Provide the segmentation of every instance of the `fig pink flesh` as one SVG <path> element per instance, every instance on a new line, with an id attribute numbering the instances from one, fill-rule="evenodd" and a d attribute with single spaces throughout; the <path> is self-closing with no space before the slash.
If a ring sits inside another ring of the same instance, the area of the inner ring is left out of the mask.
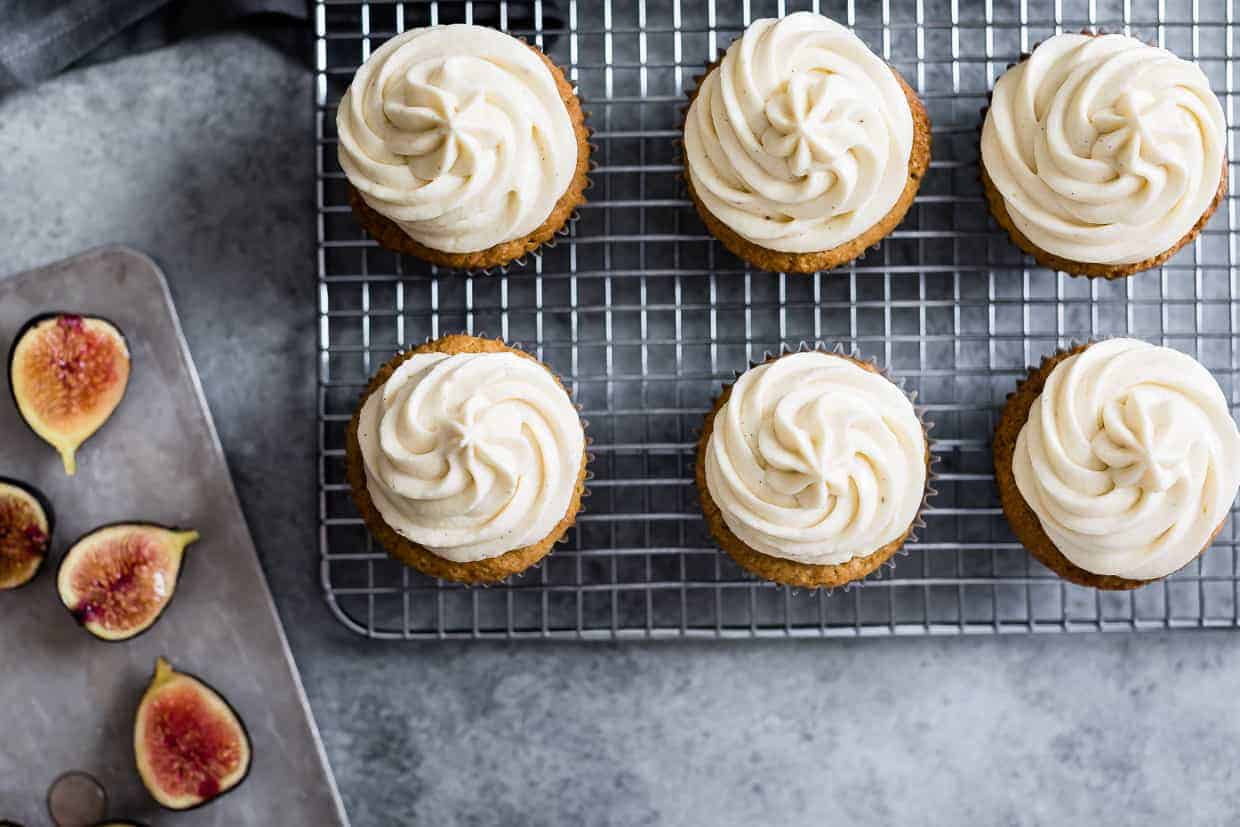
<path id="1" fill-rule="evenodd" d="M 85 551 L 87 558 L 77 565 L 71 579 L 71 586 L 78 599 L 73 612 L 80 623 L 92 622 L 108 629 L 132 628 L 139 621 L 148 619 L 157 614 L 170 597 L 173 584 L 166 551 L 159 544 L 138 529 L 122 537 Z"/>
<path id="2" fill-rule="evenodd" d="M 159 787 L 177 798 L 192 796 L 205 800 L 221 794 L 221 780 L 237 772 L 244 758 L 242 745 L 245 739 L 234 722 L 221 716 L 220 711 L 204 699 L 195 685 L 181 678 L 174 684 L 158 691 L 157 696 L 151 700 L 143 738 L 146 760 Z"/>
<path id="3" fill-rule="evenodd" d="M 29 401 L 41 420 L 55 427 L 70 427 L 81 417 L 94 415 L 94 407 L 106 390 L 118 382 L 120 367 L 129 360 L 114 339 L 102 331 L 86 328 L 82 316 L 65 316 L 57 317 L 55 330 L 38 336 L 23 353 L 19 364 L 15 366 L 27 379 Z"/>

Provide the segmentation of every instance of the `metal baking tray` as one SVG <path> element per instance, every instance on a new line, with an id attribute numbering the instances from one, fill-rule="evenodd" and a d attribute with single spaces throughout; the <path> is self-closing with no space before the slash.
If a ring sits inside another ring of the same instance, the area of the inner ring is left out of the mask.
<path id="1" fill-rule="evenodd" d="M 0 817 L 29 825 L 47 824 L 44 791 L 65 770 L 85 770 L 102 782 L 110 797 L 110 815 L 155 824 L 211 826 L 269 824 L 278 812 L 281 824 L 348 825 L 345 813 L 244 518 L 163 274 L 149 257 L 123 247 L 107 247 L 0 280 L 0 354 L 6 354 L 25 320 L 42 312 L 74 310 L 111 319 L 126 335 L 134 366 L 125 398 L 107 424 L 81 448 L 77 476 L 67 477 L 57 454 L 24 425 L 12 402 L 6 370 L 0 372 L 0 473 L 32 482 L 52 500 L 56 521 L 50 558 L 36 579 L 19 590 L 0 593 L 0 733 Z M 133 755 L 133 717 L 159 654 L 211 683 L 237 708 L 249 729 L 254 753 L 250 776 L 241 786 L 206 807 L 166 820 L 138 778 Z M 100 524 L 135 519 L 196 528 L 203 538 L 189 549 L 175 598 L 155 627 L 125 643 L 102 643 L 78 627 L 55 594 L 56 567 L 72 540 Z"/>
<path id="2" fill-rule="evenodd" d="M 1207 555 L 1170 579 L 1129 593 L 1104 593 L 1064 583 L 1033 560 L 1012 536 L 998 507 L 989 447 L 999 408 L 1027 366 L 1063 344 L 1104 336 L 1131 335 L 1184 350 L 1204 362 L 1237 408 L 1240 316 L 1235 187 L 1198 239 L 1162 268 L 1113 283 L 1078 279 L 1041 268 L 1017 250 L 988 216 L 977 178 L 978 127 L 991 84 L 1019 55 L 1052 33 L 1090 28 L 1131 33 L 1200 63 L 1236 125 L 1234 3 L 1125 0 L 928 0 L 876 2 L 691 2 L 687 0 L 370 3 L 319 0 L 315 8 L 319 359 L 319 518 L 322 586 L 334 614 L 351 630 L 378 639 L 860 636 L 1235 627 L 1239 617 L 1236 520 L 1230 519 Z M 400 30 L 428 24 L 468 21 L 498 25 L 544 48 L 578 85 L 594 134 L 593 187 L 569 238 L 506 274 L 464 278 L 385 251 L 366 238 L 349 212 L 346 182 L 336 160 L 334 110 L 354 71 L 373 49 Z M 752 19 L 812 8 L 847 23 L 918 90 L 933 120 L 933 160 L 914 207 L 896 232 L 854 266 L 809 277 L 751 271 L 710 238 L 685 196 L 678 139 L 686 94 L 702 71 Z M 349 500 L 343 461 L 345 427 L 367 378 L 394 352 L 433 336 L 464 330 L 515 339 L 562 374 L 585 409 L 594 443 L 592 495 L 575 531 L 539 568 L 501 587 L 468 588 L 429 579 L 388 559 L 372 541 Z M 722 384 L 764 353 L 803 342 L 842 343 L 890 367 L 928 410 L 939 478 L 925 528 L 891 569 L 848 591 L 799 592 L 755 581 L 716 549 L 702 522 L 691 471 L 700 420 Z"/>

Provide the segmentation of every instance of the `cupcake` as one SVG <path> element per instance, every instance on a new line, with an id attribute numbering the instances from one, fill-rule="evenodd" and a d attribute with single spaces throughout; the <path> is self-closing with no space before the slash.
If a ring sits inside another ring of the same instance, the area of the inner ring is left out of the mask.
<path id="1" fill-rule="evenodd" d="M 757 19 L 728 49 L 721 61 L 710 66 L 691 98 L 684 129 L 685 169 L 689 194 L 709 231 L 736 255 L 762 270 L 806 273 L 836 267 L 856 259 L 894 229 L 910 208 L 930 159 L 930 121 L 919 98 L 903 79 L 847 28 L 814 12 L 798 12 L 779 19 Z"/>
<path id="2" fill-rule="evenodd" d="M 1226 126 L 1224 113 L 1201 68 L 1166 51 L 1124 35 L 1084 34 L 1059 34 L 1037 45 L 1032 54 L 1010 68 L 995 84 L 981 135 L 981 177 L 990 211 L 1015 244 L 1044 266 L 1080 276 L 1118 278 L 1160 265 L 1196 236 L 1227 193 Z"/>
<path id="3" fill-rule="evenodd" d="M 1047 359 L 1022 382 L 1006 404 L 993 442 L 996 478 L 1004 513 L 1016 536 L 1042 564 L 1070 582 L 1102 589 L 1132 589 L 1174 573 L 1204 552 L 1223 525 L 1240 485 L 1240 436 L 1220 386 L 1203 366 L 1181 352 L 1131 339 L 1110 339 L 1064 351 Z"/>
<path id="4" fill-rule="evenodd" d="M 582 108 L 563 72 L 539 50 L 498 30 L 472 25 L 444 25 L 411 30 L 389 40 L 360 67 L 337 110 L 338 158 L 351 186 L 350 204 L 365 229 L 384 247 L 453 269 L 480 270 L 508 264 L 550 240 L 584 201 L 589 150 Z"/>
<path id="5" fill-rule="evenodd" d="M 871 364 L 842 354 L 804 350 L 775 357 L 749 369 L 723 391 L 706 419 L 697 450 L 696 479 L 707 524 L 718 544 L 742 567 L 767 580 L 802 588 L 837 587 L 862 578 L 890 559 L 910 535 L 927 492 L 929 453 L 925 429 L 909 398 Z"/>
<path id="6" fill-rule="evenodd" d="M 347 476 L 354 500 L 367 527 L 392 557 L 430 576 L 467 583 L 496 582 L 523 571 L 541 560 L 574 522 L 583 496 L 587 453 L 582 421 L 561 382 L 535 358 L 498 340 L 450 334 L 390 359 L 371 381 L 349 426 L 346 445 Z"/>

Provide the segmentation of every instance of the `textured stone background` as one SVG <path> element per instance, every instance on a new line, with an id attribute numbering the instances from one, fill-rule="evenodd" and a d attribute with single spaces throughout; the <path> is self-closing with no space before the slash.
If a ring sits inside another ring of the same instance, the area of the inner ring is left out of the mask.
<path id="1" fill-rule="evenodd" d="M 318 595 L 315 515 L 313 150 L 310 75 L 305 68 L 247 35 L 224 34 L 69 74 L 34 90 L 0 98 L 0 273 L 20 270 L 105 243 L 124 242 L 152 254 L 164 268 L 354 825 L 449 824 L 962 824 L 1233 823 L 1240 806 L 1240 716 L 1237 712 L 1240 636 L 1228 633 L 862 641 L 598 645 L 409 645 L 368 643 L 337 627 Z"/>

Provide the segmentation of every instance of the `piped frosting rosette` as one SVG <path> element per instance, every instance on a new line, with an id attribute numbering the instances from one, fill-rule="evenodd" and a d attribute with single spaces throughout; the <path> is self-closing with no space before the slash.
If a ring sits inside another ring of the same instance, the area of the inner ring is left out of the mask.
<path id="1" fill-rule="evenodd" d="M 491 557 L 544 540 L 565 516 L 578 485 L 585 448 L 583 424 L 565 390 L 541 363 L 510 352 L 453 354 L 431 352 L 414 354 L 400 365 L 379 391 L 371 394 L 360 413 L 357 435 L 365 466 L 368 493 L 384 521 L 400 535 L 447 560 L 466 563 Z"/>
<path id="2" fill-rule="evenodd" d="M 416 242 L 445 253 L 470 253 L 530 235 L 546 221 L 574 178 L 579 148 L 574 128 L 551 71 L 537 52 L 510 36 L 490 28 L 470 25 L 448 25 L 412 30 L 390 39 L 359 69 L 338 110 L 339 161 L 349 181 L 371 208 L 394 222 Z"/>
<path id="3" fill-rule="evenodd" d="M 711 214 L 745 240 L 769 250 L 793 253 L 826 251 L 861 236 L 895 206 L 906 184 L 914 127 L 909 102 L 892 69 L 847 28 L 819 14 L 800 12 L 778 19 L 756 20 L 729 48 L 716 69 L 708 73 L 690 106 L 685 127 L 686 165 L 694 191 Z"/>
<path id="4" fill-rule="evenodd" d="M 1183 353 L 1132 339 L 1113 339 L 1096 343 L 1064 359 L 1052 369 L 1017 438 L 1012 468 L 1018 490 L 1055 546 L 1073 564 L 1092 573 L 1136 580 L 1159 579 L 1183 567 L 1206 548 L 1230 509 L 1240 483 L 1240 435 L 1219 385 L 1203 366 Z"/>
<path id="5" fill-rule="evenodd" d="M 725 403 L 716 411 L 705 455 L 705 479 L 709 493 L 729 530 L 749 548 L 767 555 L 813 565 L 833 565 L 869 555 L 906 535 L 915 522 L 927 492 L 927 443 L 924 427 L 910 399 L 892 381 L 840 355 L 813 350 L 787 354 L 750 369 L 736 380 Z"/>
<path id="6" fill-rule="evenodd" d="M 996 83 L 982 132 L 981 161 L 1015 228 L 1039 249 L 1074 262 L 1121 265 L 1146 261 L 1174 248 L 1212 207 L 1224 173 L 1226 125 L 1222 108 L 1201 68 L 1164 50 L 1123 35 L 1059 34 L 1041 43 L 1028 58 L 1009 69 Z"/>

